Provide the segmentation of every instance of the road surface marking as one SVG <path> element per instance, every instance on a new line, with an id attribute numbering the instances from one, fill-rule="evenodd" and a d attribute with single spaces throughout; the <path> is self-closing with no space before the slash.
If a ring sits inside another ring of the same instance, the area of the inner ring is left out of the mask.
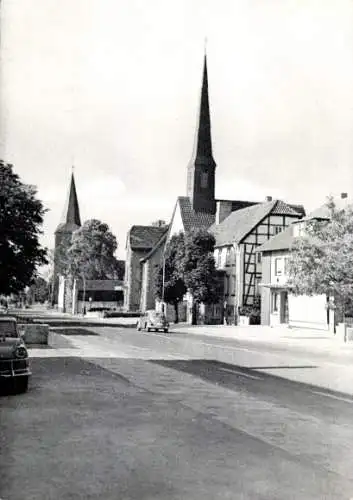
<path id="1" fill-rule="evenodd" d="M 231 373 L 237 375 L 243 376 L 249 378 L 259 380 L 263 380 L 262 377 L 260 377 L 248 374 L 240 371 L 224 368 L 219 368 L 220 370 Z"/>
<path id="2" fill-rule="evenodd" d="M 347 398 L 336 396 L 332 394 L 326 393 L 319 391 L 311 391 L 312 393 L 323 396 L 347 402 L 351 404 L 353 404 L 353 400 Z"/>
<path id="3" fill-rule="evenodd" d="M 214 348 L 218 348 L 230 350 L 234 350 L 238 351 L 239 350 L 249 352 L 261 353 L 264 351 L 259 351 L 259 350 L 242 347 L 238 347 L 225 345 L 219 345 L 203 342 L 202 345 L 209 346 Z"/>

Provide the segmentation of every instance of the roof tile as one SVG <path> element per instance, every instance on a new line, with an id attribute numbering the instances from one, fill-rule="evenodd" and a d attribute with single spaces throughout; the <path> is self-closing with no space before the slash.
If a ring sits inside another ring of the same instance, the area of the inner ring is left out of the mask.
<path id="1" fill-rule="evenodd" d="M 289 205 L 279 200 L 275 200 L 255 205 L 233 212 L 223 221 L 219 225 L 213 224 L 210 228 L 210 232 L 212 232 L 216 239 L 216 246 L 220 246 L 234 243 L 235 242 L 240 243 L 252 230 L 259 223 L 270 213 L 285 215 L 301 218 L 302 214 L 296 211 Z"/>
<path id="2" fill-rule="evenodd" d="M 164 233 L 168 231 L 168 226 L 159 227 L 157 226 L 145 226 L 135 225 L 131 227 L 129 233 L 129 237 L 130 245 L 133 250 L 151 250 L 156 244 L 160 239 Z"/>
<path id="3" fill-rule="evenodd" d="M 187 232 L 194 228 L 203 228 L 207 229 L 214 223 L 215 219 L 215 215 L 210 213 L 202 212 L 195 212 L 192 207 L 189 197 L 183 196 L 178 198 L 183 224 L 185 231 Z"/>

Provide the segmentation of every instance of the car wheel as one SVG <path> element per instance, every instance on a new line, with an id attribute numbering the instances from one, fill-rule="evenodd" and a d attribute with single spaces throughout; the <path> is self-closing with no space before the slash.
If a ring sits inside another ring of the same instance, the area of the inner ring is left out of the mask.
<path id="1" fill-rule="evenodd" d="M 164 333 L 168 333 L 168 328 L 165 328 L 164 331 Z"/>
<path id="2" fill-rule="evenodd" d="M 147 328 L 147 332 L 150 332 L 151 330 L 148 326 Z"/>
<path id="3" fill-rule="evenodd" d="M 28 388 L 29 378 L 28 376 L 26 377 L 19 377 L 15 382 L 15 386 L 16 392 L 20 393 L 24 393 L 27 392 Z"/>

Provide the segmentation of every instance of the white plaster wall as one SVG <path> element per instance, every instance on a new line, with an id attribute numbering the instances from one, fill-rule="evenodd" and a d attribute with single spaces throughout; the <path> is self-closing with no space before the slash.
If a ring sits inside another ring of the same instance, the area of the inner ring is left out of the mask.
<path id="1" fill-rule="evenodd" d="M 64 276 L 59 276 L 59 280 L 58 299 L 58 309 L 61 311 L 65 310 L 64 309 L 65 289 L 65 280 Z"/>
<path id="2" fill-rule="evenodd" d="M 182 219 L 181 214 L 179 203 L 180 202 L 177 202 L 174 214 L 174 216 L 171 222 L 171 225 L 169 233 L 169 238 L 175 234 L 177 234 L 181 232 L 184 232 L 184 227 Z"/>
<path id="3" fill-rule="evenodd" d="M 289 322 L 290 326 L 302 327 L 319 329 L 328 330 L 327 320 L 326 299 L 326 295 L 306 296 L 297 296 L 289 295 L 288 299 L 289 311 Z"/>

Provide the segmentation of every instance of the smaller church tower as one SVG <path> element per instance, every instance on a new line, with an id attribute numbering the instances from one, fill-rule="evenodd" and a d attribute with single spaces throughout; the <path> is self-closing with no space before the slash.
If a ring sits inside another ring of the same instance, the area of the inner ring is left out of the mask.
<path id="1" fill-rule="evenodd" d="M 55 232 L 54 266 L 54 294 L 53 300 L 55 304 L 58 302 L 58 291 L 59 277 L 62 273 L 63 264 L 65 260 L 65 255 L 71 243 L 73 233 L 81 226 L 80 214 L 74 176 L 72 172 L 69 191 L 67 200 L 63 214 L 62 219 Z"/>
<path id="2" fill-rule="evenodd" d="M 195 212 L 201 212 L 215 214 L 216 210 L 215 193 L 215 175 L 216 163 L 213 157 L 212 150 L 211 127 L 208 90 L 207 57 L 206 53 L 204 57 L 203 78 L 202 83 L 201 96 L 197 121 L 195 138 L 193 154 L 187 169 L 187 195 L 191 201 L 192 207 Z"/>

